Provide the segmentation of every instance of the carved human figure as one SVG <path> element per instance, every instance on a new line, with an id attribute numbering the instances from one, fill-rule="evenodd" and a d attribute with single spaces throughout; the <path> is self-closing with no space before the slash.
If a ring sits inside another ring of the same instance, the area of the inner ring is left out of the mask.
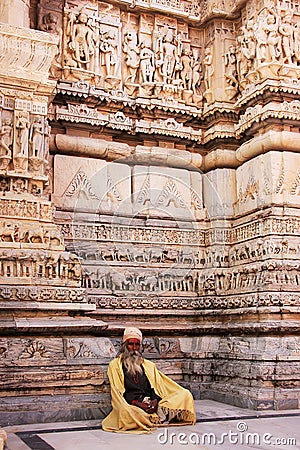
<path id="1" fill-rule="evenodd" d="M 51 128 L 49 124 L 49 122 L 47 118 L 45 118 L 44 123 L 44 130 L 43 149 L 43 155 L 42 155 L 44 160 L 47 160 L 49 155 L 49 143 L 51 132 Z"/>
<path id="2" fill-rule="evenodd" d="M 203 61 L 204 69 L 204 82 L 205 90 L 207 90 L 207 91 L 212 89 L 212 79 L 214 72 L 214 68 L 212 63 L 213 61 L 213 57 L 212 52 L 210 47 L 209 47 L 205 49 L 205 56 Z"/>
<path id="3" fill-rule="evenodd" d="M 237 86 L 237 82 L 236 61 L 236 51 L 234 46 L 230 46 L 224 56 L 225 72 L 226 82 L 227 80 L 228 85 L 234 88 L 238 87 Z"/>
<path id="4" fill-rule="evenodd" d="M 0 132 L 0 156 L 4 156 L 11 157 L 12 153 L 11 149 L 13 141 L 13 129 L 11 121 L 8 117 L 3 122 Z"/>
<path id="5" fill-rule="evenodd" d="M 240 80 L 244 79 L 247 74 L 253 67 L 254 59 L 256 55 L 256 44 L 254 36 L 254 23 L 252 19 L 248 19 L 246 26 L 242 26 L 241 29 L 242 34 L 237 38 L 238 46 L 236 58 L 237 58 L 237 70 Z"/>
<path id="6" fill-rule="evenodd" d="M 58 17 L 54 14 L 51 12 L 48 13 L 43 15 L 39 28 L 40 30 L 48 32 L 54 34 L 59 34 Z"/>
<path id="7" fill-rule="evenodd" d="M 294 25 L 293 36 L 293 40 L 294 46 L 293 51 L 296 65 L 300 63 L 300 25 L 299 23 L 295 23 Z"/>
<path id="8" fill-rule="evenodd" d="M 263 27 L 267 34 L 267 59 L 273 62 L 277 61 L 280 56 L 281 52 L 280 46 L 281 42 L 281 37 L 278 32 L 279 24 L 279 18 L 278 14 L 274 11 L 268 8 L 269 13 L 266 18 Z"/>
<path id="9" fill-rule="evenodd" d="M 192 78 L 191 87 L 193 91 L 194 94 L 197 94 L 197 88 L 199 87 L 200 83 L 201 61 L 200 63 L 200 60 L 199 53 L 198 49 L 193 49 L 192 54 L 192 60 L 191 64 L 192 70 Z"/>
<path id="10" fill-rule="evenodd" d="M 73 55 L 74 60 L 77 62 L 77 67 L 82 68 L 88 70 L 92 70 L 92 60 L 94 55 L 95 47 L 94 36 L 94 32 L 92 28 L 88 25 L 88 16 L 84 10 L 81 10 L 77 17 L 73 14 L 71 14 L 69 20 L 67 28 L 67 35 L 69 35 L 69 47 Z"/>
<path id="11" fill-rule="evenodd" d="M 144 40 L 141 45 L 140 56 L 140 66 L 141 82 L 144 83 L 153 83 L 154 74 L 155 70 L 154 61 L 154 53 L 151 49 L 151 45 L 150 41 Z"/>
<path id="12" fill-rule="evenodd" d="M 158 64 L 161 65 L 161 73 L 163 78 L 163 82 L 166 84 L 172 83 L 173 76 L 177 58 L 177 49 L 174 43 L 174 38 L 172 29 L 168 28 L 167 32 L 160 43 L 160 47 L 159 52 L 160 52 L 160 56 Z"/>
<path id="13" fill-rule="evenodd" d="M 17 141 L 19 149 L 18 153 L 17 151 L 17 156 L 21 156 L 28 157 L 29 141 L 29 134 L 30 122 L 29 120 L 26 112 L 24 112 L 19 114 L 16 124 L 17 134 Z"/>
<path id="14" fill-rule="evenodd" d="M 116 76 L 118 68 L 118 63 L 117 43 L 115 38 L 115 34 L 113 30 L 109 30 L 102 35 L 99 48 L 101 53 L 101 65 L 105 67 L 105 75 L 108 77 L 112 76 Z"/>
<path id="15" fill-rule="evenodd" d="M 130 82 L 134 84 L 135 80 L 137 71 L 140 61 L 140 50 L 137 44 L 137 33 L 134 31 L 127 31 L 124 37 L 123 47 L 123 51 L 126 55 L 125 59 L 129 74 L 124 81 L 124 83 Z"/>
<path id="16" fill-rule="evenodd" d="M 44 133 L 43 125 L 43 121 L 42 117 L 36 117 L 33 122 L 30 128 L 29 139 L 29 141 L 31 145 L 31 156 L 36 157 L 42 158 L 43 156 Z"/>
<path id="17" fill-rule="evenodd" d="M 279 26 L 279 32 L 282 36 L 282 47 L 284 59 L 284 63 L 291 64 L 292 64 L 293 48 L 293 41 L 294 27 L 292 22 L 293 14 L 291 11 L 287 10 L 284 16 L 280 25 Z"/>
<path id="18" fill-rule="evenodd" d="M 254 35 L 256 39 L 256 57 L 258 65 L 262 64 L 262 63 L 266 62 L 267 56 L 267 32 L 265 28 L 265 10 L 262 10 L 259 15 L 257 21 L 254 25 L 253 30 L 254 28 Z"/>
<path id="19" fill-rule="evenodd" d="M 182 68 L 181 73 L 181 77 L 185 89 L 190 90 L 192 89 L 192 84 L 193 70 L 192 63 L 191 52 L 189 48 L 185 48 L 183 51 L 183 55 L 181 57 Z"/>
<path id="20" fill-rule="evenodd" d="M 238 90 L 237 72 L 236 67 L 236 55 L 235 48 L 232 44 L 228 50 L 225 54 L 224 56 L 225 74 L 225 78 L 228 85 L 228 87 L 226 91 L 230 98 L 229 97 L 230 100 L 237 94 Z"/>

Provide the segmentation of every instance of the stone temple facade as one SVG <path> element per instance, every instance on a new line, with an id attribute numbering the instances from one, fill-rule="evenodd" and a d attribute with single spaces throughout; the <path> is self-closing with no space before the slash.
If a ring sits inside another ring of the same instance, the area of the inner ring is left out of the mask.
<path id="1" fill-rule="evenodd" d="M 106 367 L 118 350 L 124 325 L 137 325 L 144 333 L 144 355 L 155 361 L 160 369 L 193 392 L 195 398 L 209 398 L 252 409 L 287 409 L 300 407 L 300 327 L 299 216 L 300 196 L 300 0 L 54 0 L 0 0 L 0 342 L 0 424 L 100 418 L 109 410 L 110 401 Z"/>

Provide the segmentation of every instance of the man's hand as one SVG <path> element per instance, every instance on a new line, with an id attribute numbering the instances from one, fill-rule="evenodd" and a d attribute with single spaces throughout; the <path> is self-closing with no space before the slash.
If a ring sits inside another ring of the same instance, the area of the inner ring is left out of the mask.
<path id="1" fill-rule="evenodd" d="M 157 399 L 154 399 L 153 401 L 147 402 L 135 400 L 132 401 L 132 405 L 136 406 L 144 410 L 146 413 L 151 414 L 155 412 L 156 412 L 158 403 Z"/>

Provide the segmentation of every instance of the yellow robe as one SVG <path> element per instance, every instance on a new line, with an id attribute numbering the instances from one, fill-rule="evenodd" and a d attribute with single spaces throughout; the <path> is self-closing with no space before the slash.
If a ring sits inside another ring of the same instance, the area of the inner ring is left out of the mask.
<path id="1" fill-rule="evenodd" d="M 159 419 L 156 413 L 149 415 L 139 407 L 128 404 L 123 396 L 125 391 L 124 384 L 124 376 L 120 356 L 109 363 L 108 372 L 111 387 L 112 407 L 113 408 L 109 415 L 103 420 L 102 425 L 103 430 L 107 431 L 116 432 L 146 433 L 154 430 L 159 422 Z M 191 424 L 196 423 L 196 417 L 193 398 L 191 393 L 186 389 L 182 387 L 158 370 L 155 364 L 148 360 L 144 359 L 143 364 L 145 373 L 151 385 L 155 391 L 162 399 L 158 405 L 165 411 L 171 410 L 180 421 Z"/>

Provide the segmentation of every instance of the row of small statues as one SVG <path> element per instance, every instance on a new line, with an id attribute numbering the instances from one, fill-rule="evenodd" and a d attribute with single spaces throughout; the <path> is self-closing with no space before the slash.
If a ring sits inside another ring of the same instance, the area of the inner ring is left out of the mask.
<path id="1" fill-rule="evenodd" d="M 148 36 L 140 36 L 140 43 L 137 32 L 131 28 L 125 29 L 122 46 L 120 42 L 119 31 L 117 27 L 107 27 L 102 29 L 100 24 L 83 9 L 77 14 L 71 11 L 68 15 L 67 24 L 63 34 L 59 27 L 57 18 L 53 13 L 49 13 L 44 16 L 40 28 L 60 36 L 61 42 L 59 53 L 56 58 L 56 67 L 64 68 L 64 77 L 72 77 L 72 70 L 77 69 L 85 70 L 98 75 L 116 87 L 120 85 L 121 77 L 125 86 L 131 84 L 150 85 L 159 83 L 191 91 L 198 96 L 200 92 L 201 72 L 202 68 L 200 58 L 199 49 L 193 48 L 187 43 L 183 43 L 181 34 L 167 26 L 155 32 L 152 39 Z M 203 60 L 204 65 L 210 65 L 210 56 Z M 124 69 L 121 63 L 121 50 L 126 64 Z"/>
<path id="2" fill-rule="evenodd" d="M 90 16 L 84 8 L 77 12 L 67 12 L 65 30 L 60 29 L 57 16 L 53 13 L 47 13 L 43 17 L 39 28 L 60 36 L 60 48 L 53 67 L 53 76 L 56 68 L 61 72 L 63 77 L 72 79 L 77 69 L 90 72 L 106 82 L 106 86 L 120 87 L 121 79 L 125 86 L 138 85 L 148 92 L 151 87 L 161 84 L 163 89 L 167 87 L 172 95 L 184 89 L 196 96 L 208 98 L 205 92 L 212 92 L 215 66 L 219 62 L 223 65 L 227 86 L 233 90 L 233 98 L 243 86 L 243 81 L 248 73 L 262 64 L 273 63 L 300 65 L 300 26 L 294 19 L 293 11 L 288 10 L 282 11 L 275 8 L 265 7 L 259 13 L 257 19 L 250 18 L 241 28 L 235 44 L 229 45 L 223 54 L 219 53 L 214 56 L 213 42 L 209 43 L 201 55 L 200 49 L 184 39 L 182 34 L 167 25 L 154 31 L 152 36 L 140 34 L 127 24 L 122 31 L 122 44 L 118 26 L 103 25 L 98 17 Z"/>
<path id="3" fill-rule="evenodd" d="M 9 159 L 19 157 L 27 158 L 30 157 L 38 158 L 43 160 L 47 159 L 49 145 L 50 131 L 50 127 L 47 119 L 40 116 L 34 116 L 31 121 L 27 112 L 19 112 L 15 118 L 15 125 L 10 117 L 2 117 L 0 131 L 0 157 Z"/>
<path id="4" fill-rule="evenodd" d="M 276 63 L 300 66 L 300 24 L 293 20 L 294 16 L 293 11 L 287 9 L 283 11 L 268 7 L 264 7 L 260 12 L 257 19 L 251 18 L 241 27 L 241 34 L 237 39 L 237 51 L 236 56 L 237 72 L 240 79 L 245 78 L 249 71 L 254 70 L 262 64 Z M 234 52 L 232 48 L 231 60 L 234 61 Z"/>
<path id="5" fill-rule="evenodd" d="M 25 250 L 14 250 L 7 249 L 0 251 L 0 276 L 5 277 L 24 277 L 28 278 L 33 277 L 53 279 L 54 278 L 64 278 L 78 282 L 81 280 L 82 274 L 82 267 L 78 257 L 67 252 L 63 252 L 58 255 L 45 252 L 28 252 Z"/>

